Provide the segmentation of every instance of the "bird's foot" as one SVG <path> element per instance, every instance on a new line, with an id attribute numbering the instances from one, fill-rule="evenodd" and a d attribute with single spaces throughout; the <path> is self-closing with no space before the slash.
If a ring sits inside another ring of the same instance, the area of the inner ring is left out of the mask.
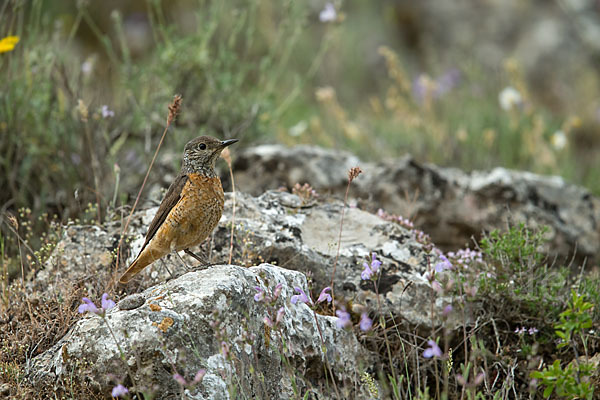
<path id="1" fill-rule="evenodd" d="M 209 260 L 205 255 L 198 255 L 194 253 L 188 249 L 184 249 L 184 252 L 194 258 L 202 264 L 209 264 L 210 261 Z"/>
<path id="2" fill-rule="evenodd" d="M 191 271 L 198 271 L 206 269 L 212 266 L 217 265 L 217 263 L 207 263 L 205 264 L 200 264 L 191 268 Z"/>

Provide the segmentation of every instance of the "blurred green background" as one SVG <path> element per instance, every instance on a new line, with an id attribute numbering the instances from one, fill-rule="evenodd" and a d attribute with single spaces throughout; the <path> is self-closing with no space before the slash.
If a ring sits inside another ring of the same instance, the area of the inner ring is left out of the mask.
<path id="1" fill-rule="evenodd" d="M 0 39 L 17 35 L 19 43 L 0 42 L 0 187 L 0 203 L 4 210 L 21 210 L 20 219 L 79 218 L 91 207 L 102 211 L 132 203 L 166 123 L 167 106 L 176 92 L 183 95 L 183 108 L 174 129 L 169 132 L 161 152 L 179 154 L 185 142 L 201 133 L 240 138 L 242 147 L 259 143 L 312 144 L 353 151 L 366 161 L 411 154 L 420 161 L 472 170 L 499 166 L 561 176 L 600 195 L 600 2 L 593 0 L 503 1 L 324 1 L 196 0 L 79 1 L 7 0 L 0 7 Z M 172 157 L 173 168 L 179 168 L 179 157 Z M 161 169 L 157 168 L 150 177 L 155 180 Z"/>

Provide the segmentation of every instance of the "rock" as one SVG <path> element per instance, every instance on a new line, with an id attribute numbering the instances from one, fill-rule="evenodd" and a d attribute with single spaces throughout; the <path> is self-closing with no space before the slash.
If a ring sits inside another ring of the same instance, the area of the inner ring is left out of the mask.
<path id="1" fill-rule="evenodd" d="M 116 254 L 121 236 L 122 228 L 120 221 L 109 221 L 102 226 L 92 225 L 77 225 L 71 224 L 66 226 L 63 231 L 62 237 L 44 264 L 44 268 L 38 271 L 33 281 L 28 282 L 29 286 L 35 286 L 37 290 L 44 292 L 53 292 L 56 282 L 68 280 L 81 283 L 85 286 L 88 281 L 108 278 L 116 273 Z M 147 211 L 140 211 L 130 223 L 130 231 L 140 234 L 145 231 L 152 217 L 148 220 Z M 125 237 L 123 241 L 123 252 L 125 256 L 130 255 L 129 246 L 130 237 Z"/>
<path id="2" fill-rule="evenodd" d="M 345 186 L 348 178 L 348 170 L 360 164 L 360 160 L 350 153 L 342 151 L 335 151 L 313 146 L 297 146 L 292 149 L 277 145 L 263 145 L 244 149 L 242 152 L 237 152 L 234 161 L 234 168 L 236 184 L 240 191 L 258 195 L 269 189 L 276 189 L 283 185 L 290 188 L 296 183 L 310 182 L 312 186 L 321 190 L 338 189 Z"/>
<path id="3" fill-rule="evenodd" d="M 35 285 L 38 290 L 52 292 L 56 283 L 62 280 L 68 280 L 75 281 L 100 278 L 113 272 L 112 266 L 114 262 L 114 254 L 119 242 L 120 233 L 115 224 L 108 224 L 103 227 L 92 225 L 75 225 L 71 224 L 64 228 L 62 237 L 44 264 L 44 268 L 38 271 L 34 280 L 27 282 L 29 286 Z"/>
<path id="4" fill-rule="evenodd" d="M 421 164 L 409 156 L 377 163 L 361 162 L 351 154 L 307 146 L 291 148 L 275 145 L 252 147 L 236 154 L 234 169 L 237 187 L 246 192 L 255 194 L 283 186 L 291 188 L 297 183 L 310 183 L 318 192 L 333 193 L 342 198 L 346 189 L 348 168 L 359 165 L 364 172 L 352 183 L 349 194 L 364 208 L 374 212 L 379 208 L 411 219 L 417 227 L 428 233 L 439 247 L 446 251 L 455 250 L 471 243 L 473 237 L 478 239 L 482 232 L 498 229 L 503 230 L 509 224 L 524 222 L 530 227 L 549 226 L 549 244 L 545 251 L 551 257 L 558 256 L 563 263 L 575 256 L 576 261 L 598 263 L 600 259 L 600 200 L 584 189 L 564 182 L 562 178 L 545 176 L 499 168 L 489 171 L 476 171 L 468 173 L 452 168 L 443 168 L 428 164 Z"/>
<path id="5" fill-rule="evenodd" d="M 241 387 L 249 398 L 276 398 L 285 399 L 294 397 L 292 377 L 302 394 L 310 387 L 319 398 L 330 398 L 334 389 L 326 385 L 325 370 L 331 369 L 340 388 L 357 388 L 342 394 L 347 398 L 366 398 L 366 394 L 360 392 L 360 371 L 370 366 L 374 359 L 358 342 L 352 331 L 336 327 L 336 317 L 315 314 L 305 303 L 290 304 L 296 286 L 308 291 L 304 274 L 266 264 L 247 268 L 230 265 L 216 265 L 202 271 L 192 272 L 147 290 L 141 294 L 145 300 L 143 306 L 127 311 L 116 307 L 106 312 L 106 321 L 94 314 L 78 321 L 68 334 L 49 350 L 34 359 L 29 370 L 29 378 L 34 386 L 68 379 L 82 380 L 105 395 L 118 383 L 124 383 L 132 393 L 136 391 L 155 394 L 159 400 L 181 395 L 191 399 L 229 399 L 229 385 Z M 273 311 L 283 307 L 284 313 L 278 328 L 269 329 L 263 320 L 268 312 L 265 303 L 254 300 L 257 285 L 270 294 L 281 283 L 281 293 L 269 310 Z M 173 377 L 178 372 L 189 384 L 200 369 L 207 370 L 200 385 L 182 387 Z M 119 357 L 122 349 L 126 363 Z"/>
<path id="6" fill-rule="evenodd" d="M 337 200 L 316 202 L 312 207 L 301 206 L 303 201 L 297 196 L 286 192 L 270 191 L 256 198 L 238 191 L 236 199 L 235 231 L 231 264 L 251 266 L 267 262 L 289 269 L 311 274 L 316 295 L 323 288 L 330 285 L 334 264 L 336 269 L 334 284 L 338 300 L 351 301 L 377 309 L 376 292 L 372 282 L 362 280 L 363 263 L 370 261 L 372 252 L 382 261 L 382 272 L 377 290 L 386 299 L 381 304 L 383 313 L 391 312 L 413 325 L 430 327 L 431 321 L 429 310 L 417 305 L 430 301 L 430 284 L 425 278 L 429 256 L 415 236 L 415 232 L 365 211 L 351 207 L 346 209 L 340 247 L 340 256 L 336 258 L 342 207 L 343 203 Z M 39 273 L 37 280 L 40 286 L 52 288 L 51 276 L 63 275 L 74 281 L 85 283 L 99 278 L 85 268 L 92 260 L 116 247 L 120 230 L 119 224 L 111 223 L 105 226 L 106 232 L 99 227 L 71 227 L 50 258 L 45 269 Z M 196 265 L 197 261 L 184 255 L 185 267 L 179 258 L 171 254 L 143 270 L 133 283 L 147 289 L 170 278 L 167 269 L 177 276 Z M 212 263 L 229 263 L 233 196 L 229 192 L 226 196 L 225 211 L 208 249 L 209 257 Z M 135 213 L 125 251 L 130 256 L 120 264 L 120 273 L 135 258 L 144 242 L 145 231 L 156 211 L 156 207 Z M 114 266 L 102 269 L 99 273 L 114 274 Z M 435 256 L 431 255 L 430 263 L 436 263 Z M 140 290 L 131 285 L 127 290 Z"/>
<path id="7" fill-rule="evenodd" d="M 127 296 L 123 299 L 119 301 L 118 306 L 120 310 L 132 310 L 140 307 L 144 304 L 146 300 L 143 294 L 138 293 Z"/>
<path id="8" fill-rule="evenodd" d="M 431 326 L 431 318 L 428 311 L 416 305 L 430 301 L 430 286 L 425 277 L 428 266 L 428 254 L 415 238 L 415 232 L 407 230 L 398 224 L 384 220 L 375 215 L 356 208 L 346 208 L 339 255 L 336 259 L 342 207 L 342 202 L 335 200 L 325 203 L 320 201 L 313 207 L 291 207 L 284 204 L 299 204 L 299 197 L 285 192 L 270 191 L 256 198 L 237 192 L 235 225 L 236 229 L 233 252 L 233 263 L 243 265 L 253 265 L 264 261 L 309 274 L 314 282 L 316 295 L 323 287 L 330 286 L 334 265 L 336 269 L 334 282 L 335 292 L 339 300 L 350 300 L 377 309 L 376 293 L 373 282 L 360 279 L 364 263 L 371 260 L 370 253 L 375 253 L 382 262 L 382 272 L 377 290 L 384 298 L 381 312 L 390 312 L 416 326 Z M 213 258 L 219 262 L 228 261 L 231 226 L 232 195 L 228 194 L 226 200 L 226 212 L 214 235 Z M 432 254 L 431 263 L 436 261 Z"/>

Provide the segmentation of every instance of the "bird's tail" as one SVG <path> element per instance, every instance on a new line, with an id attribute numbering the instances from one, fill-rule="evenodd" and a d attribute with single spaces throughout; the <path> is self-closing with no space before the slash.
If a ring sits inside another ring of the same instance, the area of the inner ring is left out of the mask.
<path id="1" fill-rule="evenodd" d="M 168 253 L 166 252 L 152 250 L 147 246 L 138 256 L 119 279 L 119 283 L 124 284 L 128 283 L 133 277 L 146 267 L 156 260 L 162 257 Z"/>

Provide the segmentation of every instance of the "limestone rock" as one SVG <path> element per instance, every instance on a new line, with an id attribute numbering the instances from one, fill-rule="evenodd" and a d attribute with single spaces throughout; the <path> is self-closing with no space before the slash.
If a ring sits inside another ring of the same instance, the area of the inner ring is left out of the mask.
<path id="1" fill-rule="evenodd" d="M 340 386 L 360 388 L 358 370 L 373 363 L 371 356 L 359 344 L 352 331 L 338 328 L 335 323 L 336 317 L 315 315 L 305 303 L 289 303 L 295 287 L 308 288 L 304 274 L 265 264 L 250 268 L 227 265 L 217 265 L 203 271 L 189 273 L 142 292 L 145 302 L 137 308 L 126 310 L 116 307 L 106 312 L 106 321 L 93 314 L 78 321 L 68 334 L 49 350 L 33 360 L 29 377 L 35 385 L 75 378 L 83 380 L 101 392 L 108 393 L 117 382 L 123 382 L 131 391 L 152 392 L 160 399 L 171 398 L 184 392 L 187 399 L 229 399 L 228 385 L 242 386 L 249 398 L 293 398 L 292 375 L 296 378 L 295 383 L 302 392 L 310 389 L 327 399 L 334 392 L 331 386 L 325 387 L 325 358 Z M 268 312 L 265 303 L 255 301 L 256 286 L 271 291 L 281 283 L 281 293 L 273 308 L 283 307 L 284 312 L 279 329 L 268 329 L 263 321 Z M 181 387 L 172 376 L 178 372 L 189 384 L 200 369 L 207 371 L 200 385 Z M 364 398 L 358 391 L 344 396 Z M 124 362 L 120 357 L 120 349 L 124 354 Z"/>
<path id="2" fill-rule="evenodd" d="M 414 221 L 416 226 L 430 235 L 435 243 L 444 250 L 455 250 L 472 243 L 472 237 L 479 238 L 483 231 L 506 228 L 507 224 L 525 223 L 531 227 L 550 226 L 550 244 L 546 250 L 551 257 L 558 256 L 561 261 L 569 261 L 574 254 L 577 262 L 599 263 L 600 259 L 600 200 L 584 189 L 567 183 L 561 178 L 497 168 L 490 171 L 476 171 L 468 173 L 452 168 L 443 168 L 428 164 L 421 164 L 409 156 L 398 159 L 374 163 L 362 162 L 349 153 L 306 146 L 291 148 L 277 145 L 266 145 L 248 149 L 236 154 L 235 167 L 236 185 L 243 191 L 254 194 L 284 186 L 291 188 L 296 183 L 309 183 L 318 191 L 343 196 L 346 188 L 348 168 L 359 165 L 364 171 L 352 184 L 350 195 L 362 208 L 374 211 L 381 208 L 390 213 L 399 214 Z"/>

